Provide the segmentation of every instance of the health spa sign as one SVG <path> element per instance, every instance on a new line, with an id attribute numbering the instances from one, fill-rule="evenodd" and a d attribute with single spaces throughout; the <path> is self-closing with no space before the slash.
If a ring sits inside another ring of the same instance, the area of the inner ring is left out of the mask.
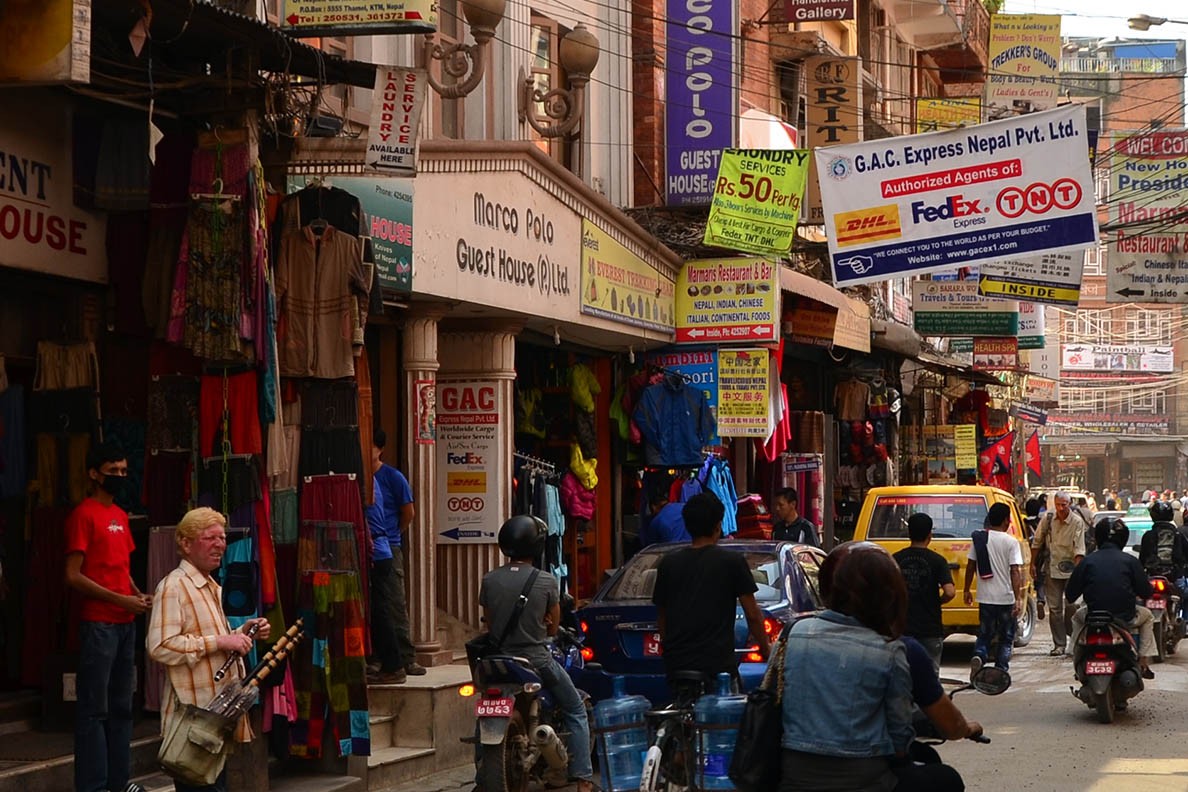
<path id="1" fill-rule="evenodd" d="M 874 282 L 1031 254 L 1081 250 L 1098 242 L 1093 179 L 1085 152 L 1086 118 L 1084 107 L 1073 105 L 968 128 L 818 149 L 814 152 L 824 208 L 833 281 L 840 286 Z"/>

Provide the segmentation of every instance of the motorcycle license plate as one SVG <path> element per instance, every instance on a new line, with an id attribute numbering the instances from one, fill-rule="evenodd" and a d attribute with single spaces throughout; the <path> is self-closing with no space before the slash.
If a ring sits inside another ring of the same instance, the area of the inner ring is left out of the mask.
<path id="1" fill-rule="evenodd" d="M 1152 599 L 1148 599 L 1146 602 L 1146 608 L 1153 610 L 1159 609 L 1160 611 L 1166 607 L 1166 603 L 1164 600 Z"/>
<path id="2" fill-rule="evenodd" d="M 1112 675 L 1116 667 L 1116 662 L 1111 659 L 1106 661 L 1087 661 L 1085 671 L 1086 675 Z"/>
<path id="3" fill-rule="evenodd" d="M 653 632 L 649 633 L 645 633 L 643 637 L 643 655 L 646 657 L 657 657 L 662 656 L 662 648 L 660 636 L 659 632 Z"/>
<path id="4" fill-rule="evenodd" d="M 476 704 L 476 717 L 510 717 L 512 713 L 514 705 L 514 699 L 510 697 L 502 698 L 488 698 L 480 699 Z"/>

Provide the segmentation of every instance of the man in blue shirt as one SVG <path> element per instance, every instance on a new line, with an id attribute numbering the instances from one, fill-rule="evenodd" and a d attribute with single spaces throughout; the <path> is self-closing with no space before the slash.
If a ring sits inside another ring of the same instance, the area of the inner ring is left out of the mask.
<path id="1" fill-rule="evenodd" d="M 402 545 L 403 537 L 415 515 L 414 500 L 410 485 L 402 473 L 381 460 L 387 434 L 381 429 L 376 429 L 373 437 L 372 460 L 374 500 L 376 505 L 369 508 L 368 521 L 372 525 L 372 510 L 377 509 L 376 518 L 382 530 L 372 527 L 373 537 L 382 532 L 386 540 L 389 559 L 385 561 L 380 558 L 380 543 L 377 537 L 372 583 L 373 612 L 373 636 L 381 662 L 379 683 L 397 684 L 403 680 L 406 674 L 423 675 L 427 670 L 415 661 L 415 650 L 411 640 Z M 393 670 L 389 667 L 393 662 L 397 667 Z"/>
<path id="2" fill-rule="evenodd" d="M 667 499 L 658 496 L 657 502 L 653 504 L 654 513 L 651 519 L 641 534 L 641 548 L 652 544 L 670 542 L 691 542 L 691 537 L 686 529 L 682 512 L 684 503 L 671 502 L 661 506 Z"/>

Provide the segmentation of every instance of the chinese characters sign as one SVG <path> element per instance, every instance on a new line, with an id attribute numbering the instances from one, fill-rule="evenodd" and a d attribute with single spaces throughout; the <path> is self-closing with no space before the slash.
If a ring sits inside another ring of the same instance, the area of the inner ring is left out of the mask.
<path id="1" fill-rule="evenodd" d="M 769 383 L 770 367 L 768 350 L 760 348 L 723 349 L 718 352 L 718 374 L 719 402 L 717 414 L 719 434 L 724 437 L 767 437 L 769 433 Z"/>

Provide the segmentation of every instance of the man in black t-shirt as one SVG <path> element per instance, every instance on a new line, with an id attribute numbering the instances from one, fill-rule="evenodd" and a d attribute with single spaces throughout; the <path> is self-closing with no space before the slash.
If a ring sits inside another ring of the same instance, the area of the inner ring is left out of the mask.
<path id="1" fill-rule="evenodd" d="M 943 644 L 944 631 L 940 607 L 955 597 L 956 591 L 948 563 L 942 555 L 928 549 L 932 536 L 932 519 L 927 513 L 916 513 L 908 519 L 909 546 L 893 555 L 903 574 L 909 594 L 905 634 L 914 638 L 925 648 L 933 662 L 934 667 L 939 670 Z"/>
<path id="2" fill-rule="evenodd" d="M 758 588 L 743 554 L 718 548 L 725 507 L 713 493 L 701 493 L 689 499 L 681 511 L 692 546 L 668 553 L 660 562 L 652 599 L 658 610 L 658 621 L 666 671 L 670 679 L 677 671 L 696 671 L 710 676 L 725 672 L 737 677 L 738 658 L 736 654 L 734 629 L 737 605 L 741 604 L 753 641 L 758 644 L 760 653 L 766 660 L 770 644 L 763 628 L 763 617 L 754 595 Z"/>
<path id="3" fill-rule="evenodd" d="M 778 490 L 773 497 L 772 509 L 777 519 L 772 531 L 772 540 L 786 541 L 820 547 L 816 526 L 798 512 L 798 496 L 795 489 L 789 487 Z"/>

